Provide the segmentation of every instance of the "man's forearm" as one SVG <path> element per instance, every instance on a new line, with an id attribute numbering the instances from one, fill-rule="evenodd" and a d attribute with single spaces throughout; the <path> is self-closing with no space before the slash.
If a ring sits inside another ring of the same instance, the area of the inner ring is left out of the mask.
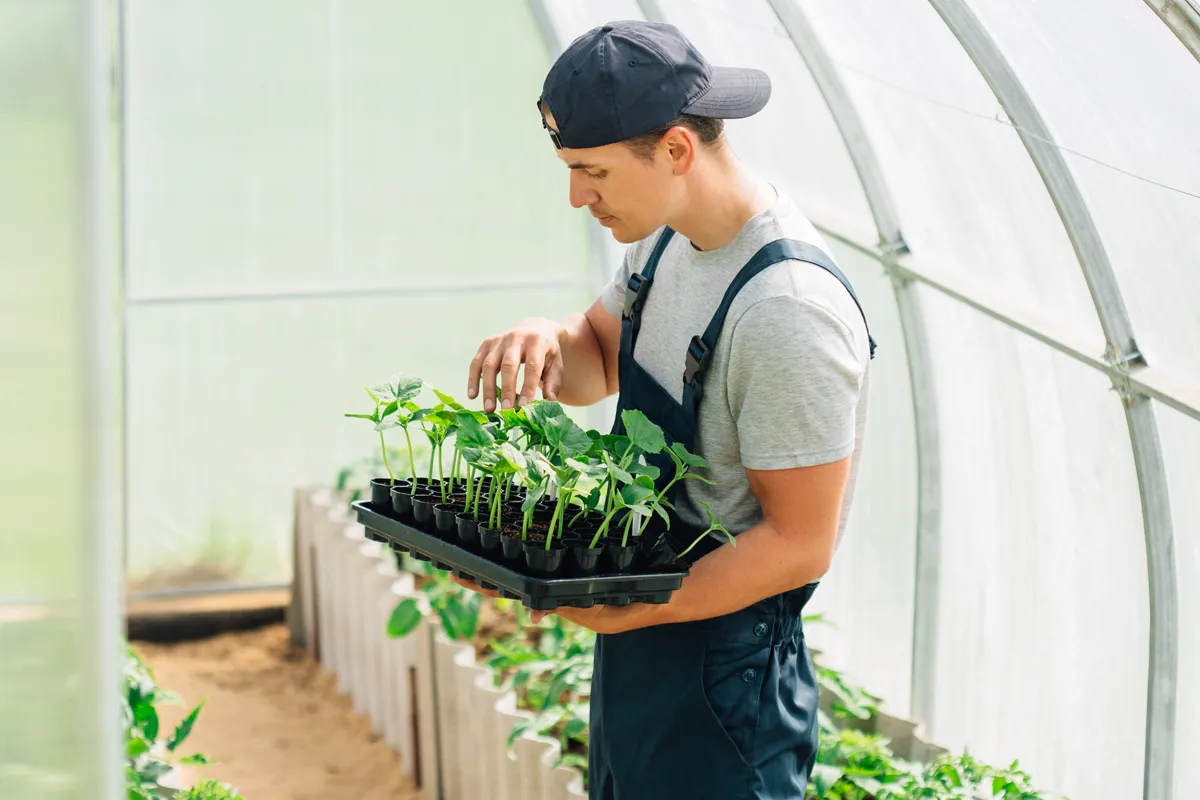
<path id="1" fill-rule="evenodd" d="M 707 619 L 738 611 L 768 597 L 803 586 L 821 578 L 828 569 L 829 557 L 824 548 L 806 547 L 793 535 L 783 534 L 764 521 L 736 537 L 736 546 L 723 546 L 698 561 L 667 604 L 632 606 L 626 630 L 654 625 Z"/>
<path id="2" fill-rule="evenodd" d="M 563 375 L 562 384 L 558 391 L 558 401 L 568 405 L 584 406 L 600 401 L 610 394 L 604 352 L 598 337 L 585 314 L 576 314 L 562 320 L 563 328 L 559 339 L 563 362 Z"/>

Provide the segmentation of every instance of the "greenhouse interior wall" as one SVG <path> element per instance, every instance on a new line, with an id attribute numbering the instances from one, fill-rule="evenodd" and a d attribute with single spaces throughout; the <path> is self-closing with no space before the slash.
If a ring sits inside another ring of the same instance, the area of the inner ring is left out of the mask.
<path id="1" fill-rule="evenodd" d="M 48 525 L 40 511 L 17 518 L 13 532 L 42 531 L 4 557 L 0 623 L 21 608 L 55 609 L 22 637 L 37 658 L 4 669 L 3 702 L 17 703 L 54 669 L 100 687 L 116 673 L 97 638 L 117 631 L 117 543 L 132 597 L 287 585 L 292 576 L 292 493 L 372 454 L 371 432 L 344 413 L 370 410 L 363 386 L 402 371 L 465 400 L 467 366 L 480 341 L 521 317 L 579 312 L 608 284 L 625 250 L 567 199 L 567 174 L 551 150 L 532 106 L 553 57 L 584 30 L 617 18 L 673 22 L 714 62 L 766 69 L 774 90 L 765 112 L 727 125 L 734 152 L 808 214 L 857 290 L 880 350 L 872 368 L 864 460 L 847 533 L 812 605 L 836 624 L 809 630 L 811 644 L 941 745 L 1021 767 L 1076 800 L 1185 799 L 1200 790 L 1200 450 L 1200 3 L 1141 0 L 490 0 L 424 4 L 333 0 L 126 0 L 110 3 L 0 3 L 0 144 L 0 212 L 6 376 L 6 433 L 36 457 L 4 468 L 14 507 L 41 509 L 58 497 L 64 477 L 83 487 Z M 107 764 L 78 741 L 44 767 L 101 786 Z M 89 730 L 111 709 L 103 691 L 93 707 L 63 697 L 61 713 Z M 607 429 L 614 411 L 612 401 L 570 412 L 586 426 Z M 9 362 L 8 339 L 37 338 L 39 352 Z M 17 282 L 6 274 L 30 263 L 43 269 Z"/>

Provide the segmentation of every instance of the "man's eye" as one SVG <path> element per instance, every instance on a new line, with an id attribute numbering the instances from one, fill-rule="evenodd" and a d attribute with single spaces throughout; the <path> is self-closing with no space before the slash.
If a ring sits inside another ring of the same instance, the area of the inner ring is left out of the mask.
<path id="1" fill-rule="evenodd" d="M 586 173 L 591 177 L 595 179 L 602 179 L 607 175 L 607 171 L 601 170 L 595 173 L 591 172 Z"/>

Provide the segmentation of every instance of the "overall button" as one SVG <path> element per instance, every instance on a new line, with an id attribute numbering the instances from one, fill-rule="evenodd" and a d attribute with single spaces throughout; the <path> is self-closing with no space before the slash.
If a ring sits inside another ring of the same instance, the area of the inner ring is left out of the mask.
<path id="1" fill-rule="evenodd" d="M 745 682 L 749 683 L 753 681 L 755 676 L 755 671 L 752 669 L 746 669 L 742 674 L 742 678 Z"/>
<path id="2" fill-rule="evenodd" d="M 768 632 L 768 627 L 766 623 L 762 622 L 755 625 L 754 630 L 755 635 L 762 637 L 766 636 Z"/>

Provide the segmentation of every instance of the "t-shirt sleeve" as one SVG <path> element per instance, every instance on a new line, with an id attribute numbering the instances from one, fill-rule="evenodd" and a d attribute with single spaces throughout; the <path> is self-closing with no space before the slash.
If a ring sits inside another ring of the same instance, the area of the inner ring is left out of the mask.
<path id="1" fill-rule="evenodd" d="M 855 443 L 856 410 L 866 364 L 865 347 L 843 320 L 819 303 L 790 295 L 764 299 L 751 306 L 737 321 L 731 336 L 726 398 L 738 431 L 742 464 L 749 469 L 767 470 L 811 466 L 838 461 L 852 454 Z"/>
<path id="2" fill-rule="evenodd" d="M 614 317 L 619 318 L 623 312 L 625 300 L 625 290 L 629 277 L 632 273 L 631 260 L 635 252 L 641 248 L 634 246 L 626 248 L 622 263 L 615 272 L 612 280 L 604 290 L 601 296 L 602 302 L 606 310 Z"/>

